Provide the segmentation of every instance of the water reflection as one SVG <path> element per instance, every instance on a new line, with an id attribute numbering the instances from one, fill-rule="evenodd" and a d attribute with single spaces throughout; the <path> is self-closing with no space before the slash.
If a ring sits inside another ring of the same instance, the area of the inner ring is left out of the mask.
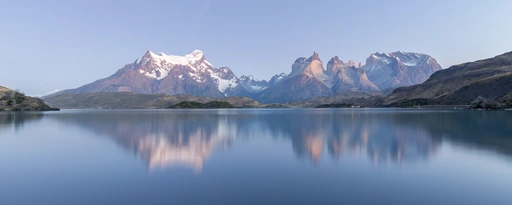
<path id="1" fill-rule="evenodd" d="M 240 111 L 168 111 L 164 112 L 108 111 L 77 113 L 65 113 L 50 115 L 50 117 L 64 123 L 70 123 L 92 131 L 101 136 L 107 136 L 123 147 L 136 153 L 145 161 L 150 169 L 164 168 L 174 165 L 182 165 L 201 170 L 206 160 L 216 149 L 228 147 L 235 138 L 262 137 L 269 136 L 290 140 L 294 151 L 299 158 L 309 159 L 316 164 L 320 163 L 322 158 L 327 156 L 338 161 L 343 155 L 352 156 L 358 155 L 364 156 L 375 163 L 380 163 L 424 160 L 435 154 L 441 142 L 441 133 L 436 133 L 428 124 L 423 122 L 425 114 L 418 115 L 407 113 L 398 114 L 382 113 L 371 113 L 347 111 L 340 112 L 307 110 L 253 111 L 242 110 Z M 323 154 L 328 151 L 328 155 Z"/>
<path id="2" fill-rule="evenodd" d="M 376 110 L 215 110 L 205 111 L 93 111 L 82 113 L 62 113 L 49 116 L 63 123 L 70 123 L 92 131 L 102 136 L 111 138 L 126 149 L 133 151 L 143 158 L 150 169 L 164 168 L 174 165 L 182 165 L 201 170 L 208 157 L 217 149 L 226 148 L 237 138 L 267 137 L 290 139 L 295 154 L 302 159 L 309 159 L 316 164 L 320 163 L 323 156 L 338 160 L 343 156 L 362 156 L 377 164 L 388 163 L 414 162 L 420 160 L 427 160 L 436 153 L 444 139 L 495 149 L 507 153 L 512 153 L 512 140 L 510 136 L 512 132 L 512 119 L 507 112 L 496 113 L 425 111 Z"/>
<path id="3" fill-rule="evenodd" d="M 43 117 L 43 113 L 37 112 L 23 112 L 25 113 L 17 112 L 0 112 L 0 131 L 12 127 L 14 127 L 16 131 L 23 127 L 24 124 L 33 121 L 37 121 L 42 119 Z"/>
<path id="4" fill-rule="evenodd" d="M 310 158 L 314 162 L 318 164 L 326 146 L 330 156 L 337 160 L 343 155 L 355 156 L 354 155 L 366 156 L 371 160 L 377 163 L 390 162 L 414 161 L 421 159 L 426 159 L 435 153 L 440 144 L 440 139 L 434 137 L 423 127 L 412 126 L 407 124 L 397 124 L 394 120 L 397 114 L 383 113 L 371 113 L 360 111 L 353 111 L 347 110 L 340 112 L 339 111 L 327 110 L 314 113 L 291 113 L 287 116 L 277 117 L 270 115 L 265 119 L 261 119 L 260 121 L 266 122 L 266 127 L 274 133 L 282 132 L 287 133 L 285 136 L 291 139 L 294 149 L 298 156 L 304 158 Z M 409 115 L 405 114 L 398 118 L 409 118 Z M 420 119 L 410 119 L 404 122 L 414 121 Z"/>
<path id="5" fill-rule="evenodd" d="M 100 136 L 106 136 L 111 138 L 123 147 L 136 153 L 142 157 L 150 169 L 156 169 L 163 168 L 174 165 L 181 165 L 193 168 L 200 171 L 205 161 L 216 148 L 224 148 L 228 146 L 234 136 L 233 132 L 236 128 L 233 123 L 227 123 L 225 119 L 219 119 L 218 116 L 210 115 L 197 115 L 160 113 L 155 112 L 149 113 L 145 113 L 114 111 L 101 112 L 52 115 L 51 117 L 65 123 L 71 123 L 95 132 Z"/>
<path id="6" fill-rule="evenodd" d="M 202 110 L 194 111 L 172 110 L 139 110 L 133 111 L 97 110 L 62 111 L 35 117 L 22 115 L 11 117 L 2 116 L 2 125 L 20 124 L 21 132 L 5 137 L 5 132 L 0 132 L 2 149 L 2 169 L 0 181 L 10 184 L 3 189 L 3 200 L 14 204 L 21 198 L 44 204 L 55 204 L 53 195 L 60 192 L 62 204 L 78 204 L 72 202 L 120 204 L 132 203 L 145 204 L 202 204 L 212 202 L 223 204 L 264 204 L 270 202 L 289 204 L 307 203 L 332 204 L 377 204 L 381 201 L 388 201 L 392 204 L 496 204 L 509 201 L 509 191 L 512 153 L 512 112 L 437 111 L 430 110 L 377 109 L 287 110 Z M 152 170 L 172 167 L 172 170 L 148 173 L 141 166 Z M 379 165 L 389 165 L 385 170 L 373 168 Z M 193 170 L 202 172 L 194 176 Z M 173 168 L 185 166 L 185 170 Z M 42 190 L 34 195 L 33 190 Z"/>

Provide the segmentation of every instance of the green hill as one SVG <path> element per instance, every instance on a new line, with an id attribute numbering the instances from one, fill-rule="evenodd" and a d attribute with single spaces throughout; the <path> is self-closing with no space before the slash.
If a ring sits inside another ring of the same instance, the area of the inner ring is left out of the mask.
<path id="1" fill-rule="evenodd" d="M 66 94 L 44 98 L 44 101 L 50 105 L 68 109 L 149 109 L 168 108 L 178 103 L 186 101 L 192 102 L 205 103 L 213 101 L 227 102 L 228 103 L 235 107 L 244 108 L 254 108 L 265 107 L 265 105 L 246 97 L 231 97 L 221 98 L 201 97 L 186 95 L 178 95 L 172 96 L 160 94 L 138 94 L 127 92 L 111 92 L 107 93 L 93 93 L 71 94 Z"/>

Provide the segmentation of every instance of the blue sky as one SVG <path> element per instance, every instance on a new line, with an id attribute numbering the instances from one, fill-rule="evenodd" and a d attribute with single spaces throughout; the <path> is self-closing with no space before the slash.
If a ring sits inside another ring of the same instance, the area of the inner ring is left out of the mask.
<path id="1" fill-rule="evenodd" d="M 337 54 L 343 61 L 353 60 L 357 62 L 364 61 L 373 52 L 393 52 L 398 50 L 425 53 L 433 56 L 445 68 L 455 64 L 491 57 L 512 50 L 512 0 L 455 0 L 445 1 L 437 0 L 423 1 L 401 0 L 343 0 L 200 0 L 168 1 L 158 0 L 136 1 L 132 0 L 118 1 L 56 1 L 0 0 L 0 56 L 2 56 L 0 84 L 33 95 L 40 95 L 56 89 L 74 88 L 108 76 L 141 56 L 148 50 L 170 54 L 185 55 L 196 49 L 203 50 L 208 61 L 218 67 L 228 66 L 238 75 L 251 74 L 260 79 L 269 79 L 272 75 L 283 72 L 289 73 L 295 59 L 302 56 L 309 57 L 314 51 L 318 51 L 324 63 Z"/>

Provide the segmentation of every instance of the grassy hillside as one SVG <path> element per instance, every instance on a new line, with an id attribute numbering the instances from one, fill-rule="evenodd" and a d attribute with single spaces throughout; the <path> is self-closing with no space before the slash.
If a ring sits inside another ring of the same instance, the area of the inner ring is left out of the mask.
<path id="1" fill-rule="evenodd" d="M 246 97 L 233 97 L 221 98 L 201 97 L 186 95 L 179 95 L 171 96 L 160 94 L 138 94 L 127 92 L 111 92 L 107 93 L 93 93 L 71 94 L 66 94 L 45 98 L 44 101 L 50 105 L 62 108 L 73 109 L 85 109 L 89 108 L 100 109 L 138 109 L 145 108 L 149 109 L 168 108 L 177 103 L 185 101 L 193 101 L 201 103 L 205 103 L 215 101 L 227 102 L 236 107 L 244 108 L 253 107 L 265 107 L 265 105 Z"/>
<path id="2" fill-rule="evenodd" d="M 56 108 L 52 108 L 46 104 L 40 99 L 27 96 L 20 92 L 12 90 L 2 86 L 0 86 L 0 111 L 46 111 L 59 110 Z"/>
<path id="3" fill-rule="evenodd" d="M 464 64 L 453 66 L 447 69 L 436 72 L 425 82 L 421 84 L 407 87 L 403 87 L 395 89 L 392 94 L 385 98 L 382 105 L 389 106 L 432 105 L 467 105 L 472 103 L 479 99 L 483 99 L 487 101 L 499 102 L 505 106 L 510 107 L 512 92 L 512 51 L 492 58 Z"/>

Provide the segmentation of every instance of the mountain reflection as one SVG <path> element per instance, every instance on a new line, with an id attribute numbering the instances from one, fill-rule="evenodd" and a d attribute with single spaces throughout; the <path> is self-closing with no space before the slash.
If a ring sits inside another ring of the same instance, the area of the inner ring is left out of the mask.
<path id="1" fill-rule="evenodd" d="M 405 162 L 413 162 L 419 160 L 427 160 L 430 156 L 434 155 L 440 146 L 442 133 L 437 133 L 428 123 L 424 124 L 424 115 L 379 113 L 369 113 L 354 111 L 334 112 L 327 110 L 219 110 L 206 111 L 95 111 L 80 113 L 64 113 L 48 116 L 64 123 L 70 123 L 94 132 L 99 136 L 104 136 L 110 138 L 127 150 L 142 158 L 150 170 L 160 169 L 176 165 L 190 167 L 196 170 L 201 170 L 205 162 L 216 150 L 228 148 L 236 138 L 263 138 L 267 136 L 289 140 L 296 155 L 302 159 L 308 159 L 316 164 L 321 163 L 323 158 L 330 158 L 336 160 L 341 160 L 342 156 L 364 156 L 374 163 Z"/>
<path id="2" fill-rule="evenodd" d="M 124 112 L 110 111 L 108 112 L 81 113 L 76 115 L 70 114 L 64 114 L 52 116 L 63 122 L 69 122 L 84 128 L 92 130 L 100 136 L 106 136 L 114 140 L 123 147 L 137 153 L 147 164 L 151 170 L 156 169 L 163 168 L 174 165 L 181 165 L 193 168 L 200 171 L 205 161 L 216 148 L 220 148 L 227 147 L 234 137 L 234 123 L 227 123 L 226 119 L 219 119 L 218 116 L 208 115 L 193 115 L 174 113 L 170 115 L 165 113 L 152 112 L 148 113 Z"/>
<path id="3" fill-rule="evenodd" d="M 386 114 L 372 114 L 356 111 L 351 111 L 339 113 L 332 113 L 328 110 L 321 110 L 314 114 L 305 115 L 300 113 L 293 113 L 281 120 L 284 117 L 270 117 L 261 121 L 266 122 L 266 125 L 273 133 L 280 132 L 288 133 L 284 136 L 291 138 L 294 150 L 299 157 L 311 159 L 318 164 L 326 146 L 329 154 L 332 158 L 338 160 L 343 155 L 361 155 L 369 157 L 369 159 L 375 162 L 381 162 L 394 161 L 398 162 L 407 161 L 413 161 L 421 159 L 426 159 L 435 153 L 440 144 L 440 139 L 434 138 L 422 127 L 411 126 L 406 124 L 396 124 L 393 120 L 394 115 Z"/>

